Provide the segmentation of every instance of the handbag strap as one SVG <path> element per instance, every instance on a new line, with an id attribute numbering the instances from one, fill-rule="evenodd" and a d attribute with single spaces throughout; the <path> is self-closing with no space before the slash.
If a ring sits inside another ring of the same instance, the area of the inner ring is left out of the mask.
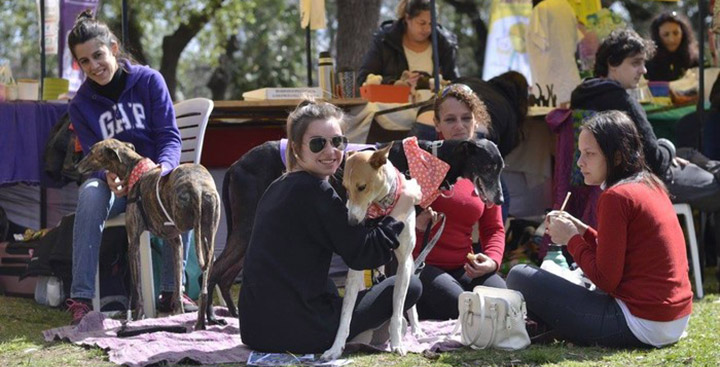
<path id="1" fill-rule="evenodd" d="M 476 328 L 477 332 L 470 343 L 471 347 L 475 345 L 479 339 L 482 333 L 481 327 L 483 322 L 485 318 L 485 299 L 483 295 L 476 292 L 472 292 L 477 295 L 480 301 L 480 325 Z M 470 317 L 471 323 L 473 319 L 472 317 L 473 315 L 468 304 L 468 311 L 462 316 L 463 320 L 461 324 L 466 325 L 468 324 L 467 318 Z M 491 337 L 488 343 L 479 349 L 484 349 L 488 347 L 491 343 L 494 336 L 494 323 L 491 329 Z M 465 333 L 465 331 L 462 332 Z"/>

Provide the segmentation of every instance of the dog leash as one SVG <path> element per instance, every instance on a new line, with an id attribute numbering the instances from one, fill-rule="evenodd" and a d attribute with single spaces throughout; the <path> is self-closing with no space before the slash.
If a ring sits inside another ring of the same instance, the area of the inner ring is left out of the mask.
<path id="1" fill-rule="evenodd" d="M 446 220 L 444 213 L 438 213 L 441 219 L 441 224 L 436 233 L 430 241 L 428 241 L 429 235 L 433 225 L 432 220 L 430 220 L 426 226 L 425 231 L 423 235 L 423 247 L 414 264 L 415 266 L 415 275 L 419 275 L 424 268 L 425 264 L 424 260 L 436 244 L 440 237 L 444 229 L 445 224 Z"/>
<path id="2" fill-rule="evenodd" d="M 168 220 L 162 224 L 165 226 L 172 226 L 176 227 L 175 223 L 172 219 L 164 206 L 160 197 L 159 188 L 159 186 L 160 180 L 162 176 L 158 174 L 158 178 L 156 182 L 156 196 L 160 207 L 165 215 L 167 219 Z"/>
<path id="3" fill-rule="evenodd" d="M 438 157 L 438 149 L 443 145 L 444 141 L 442 140 L 436 140 L 438 141 L 434 141 L 430 142 L 430 146 L 433 156 Z"/>

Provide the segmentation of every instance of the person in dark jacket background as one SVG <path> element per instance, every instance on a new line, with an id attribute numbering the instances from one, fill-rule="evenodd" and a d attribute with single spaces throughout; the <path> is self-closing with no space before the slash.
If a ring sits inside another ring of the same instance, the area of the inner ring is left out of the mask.
<path id="1" fill-rule="evenodd" d="M 692 30 L 686 18 L 673 12 L 666 12 L 659 15 L 654 19 L 651 25 L 651 36 L 657 48 L 655 56 L 647 62 L 647 79 L 653 81 L 673 81 L 681 78 L 688 69 L 698 66 L 698 46 Z"/>
<path id="2" fill-rule="evenodd" d="M 487 81 L 482 80 L 476 77 L 460 77 L 456 82 L 469 86 L 486 106 L 491 119 L 491 127 L 488 138 L 497 144 L 502 156 L 505 157 L 519 144 L 520 140 L 522 125 L 527 115 L 528 107 L 528 81 L 521 73 L 514 71 L 508 71 Z"/>
<path id="3" fill-rule="evenodd" d="M 391 84 L 400 79 L 403 72 L 407 70 L 412 72 L 410 82 L 414 86 L 422 71 L 433 75 L 433 59 L 431 41 L 431 27 L 430 0 L 401 0 L 396 9 L 398 20 L 383 22 L 375 35 L 369 50 L 364 56 L 357 80 L 358 85 L 362 85 L 369 74 L 382 75 L 382 84 Z M 456 64 L 457 48 L 456 36 L 438 24 L 436 29 L 438 37 L 439 72 L 444 80 L 455 80 L 459 75 Z"/>

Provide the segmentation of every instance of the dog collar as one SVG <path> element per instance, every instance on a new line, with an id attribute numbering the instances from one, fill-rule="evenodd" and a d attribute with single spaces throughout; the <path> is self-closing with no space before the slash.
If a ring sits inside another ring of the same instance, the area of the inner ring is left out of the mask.
<path id="1" fill-rule="evenodd" d="M 416 179 L 421 189 L 422 195 L 422 199 L 419 205 L 423 208 L 427 208 L 440 194 L 439 188 L 450 168 L 449 164 L 440 159 L 419 147 L 416 137 L 410 137 L 403 140 L 403 146 L 408 163 L 410 177 Z"/>
<path id="2" fill-rule="evenodd" d="M 129 192 L 142 176 L 145 173 L 158 166 L 150 158 L 144 158 L 138 162 L 133 168 L 128 179 L 127 187 Z"/>
<path id="3" fill-rule="evenodd" d="M 400 198 L 402 183 L 401 173 L 395 167 L 395 174 L 396 178 L 388 194 L 378 201 L 371 204 L 366 213 L 366 218 L 373 219 L 389 215 Z"/>

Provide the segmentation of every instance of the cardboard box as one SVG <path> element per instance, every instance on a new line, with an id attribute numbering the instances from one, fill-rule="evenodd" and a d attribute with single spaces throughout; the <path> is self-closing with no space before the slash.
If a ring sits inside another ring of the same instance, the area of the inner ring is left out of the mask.
<path id="1" fill-rule="evenodd" d="M 406 86 L 384 85 L 368 85 L 360 87 L 360 91 L 361 97 L 371 102 L 401 103 L 408 103 L 410 94 L 410 87 Z"/>

